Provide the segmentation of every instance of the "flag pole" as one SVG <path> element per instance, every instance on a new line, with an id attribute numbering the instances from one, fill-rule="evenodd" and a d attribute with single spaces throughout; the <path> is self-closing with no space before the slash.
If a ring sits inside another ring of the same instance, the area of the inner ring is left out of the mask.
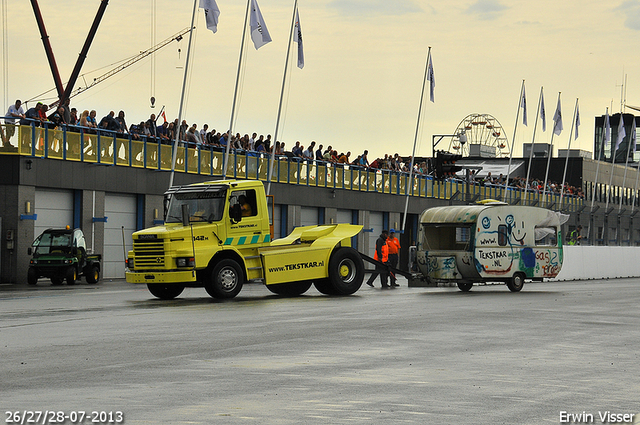
<path id="1" fill-rule="evenodd" d="M 570 149 L 574 131 L 575 127 L 576 135 L 577 139 L 577 129 L 576 125 L 578 110 L 578 99 L 577 97 L 574 111 L 572 125 L 569 138 L 563 175 L 561 183 L 562 187 L 561 186 L 560 205 L 560 209 L 562 210 L 563 203 L 563 198 L 565 190 L 564 186 L 565 184 L 567 168 L 568 168 L 569 154 Z"/>
<path id="2" fill-rule="evenodd" d="M 546 168 L 545 177 L 543 188 L 543 202 L 547 201 L 546 200 L 546 193 L 548 178 L 549 169 L 550 165 L 551 158 L 553 154 L 553 141 L 556 129 L 557 122 L 554 121 L 554 126 L 553 131 L 551 136 L 550 147 L 550 151 L 548 156 Z M 558 104 L 560 101 L 561 91 L 560 93 L 559 91 L 558 98 Z M 560 119 L 561 121 L 561 116 Z"/>
<path id="3" fill-rule="evenodd" d="M 512 160 L 515 142 L 517 127 L 520 113 L 520 109 L 524 106 L 526 113 L 526 99 L 523 104 L 523 99 L 525 87 L 525 81 L 523 78 L 517 111 L 516 117 L 516 121 L 514 127 L 514 131 L 510 151 L 508 166 L 504 189 L 504 197 L 506 200 L 507 194 Z M 526 114 L 524 117 L 526 123 Z"/>
<path id="4" fill-rule="evenodd" d="M 625 187 L 627 173 L 628 163 L 631 145 L 633 134 L 629 136 L 629 138 L 625 164 L 625 169 L 623 177 L 622 187 L 623 191 Z M 619 209 L 618 214 L 620 214 L 622 207 L 622 201 L 623 197 L 621 196 L 620 195 Z M 635 116 L 634 118 L 634 123 L 635 121 Z"/>
<path id="5" fill-rule="evenodd" d="M 618 131 L 616 143 L 612 150 L 613 150 L 612 155 L 612 163 L 610 175 L 610 179 L 605 207 L 605 215 L 607 211 L 609 203 L 610 196 L 612 196 L 612 191 L 611 189 L 615 164 L 615 158 L 619 144 L 624 140 L 620 138 L 620 129 L 624 130 L 624 126 L 623 115 L 621 111 L 620 116 L 620 122 L 618 126 Z M 602 233 L 602 239 L 604 239 L 605 230 L 607 226 L 603 226 Z"/>
<path id="6" fill-rule="evenodd" d="M 233 125 L 237 100 L 239 85 L 242 62 L 244 51 L 247 28 L 247 25 L 250 7 L 250 0 L 247 0 L 247 4 L 240 51 L 234 93 L 230 122 L 223 164 L 223 180 L 226 179 L 230 151 L 230 147 L 232 135 Z"/>
<path id="7" fill-rule="evenodd" d="M 598 150 L 598 157 L 597 161 L 596 172 L 594 182 L 592 189 L 591 203 L 590 210 L 590 214 L 593 214 L 593 211 L 595 199 L 595 191 L 598 180 L 599 171 L 602 154 L 605 148 L 605 143 L 607 143 L 607 124 L 609 119 L 608 108 L 607 106 L 606 112 L 602 142 Z M 590 216 L 589 228 L 587 233 L 587 237 L 590 241 L 591 220 L 592 221 Z"/>
<path id="8" fill-rule="evenodd" d="M 193 10 L 192 15 L 188 46 L 186 58 L 180 104 L 178 115 L 178 128 L 175 129 L 176 133 L 173 146 L 171 171 L 169 187 L 173 186 L 174 177 L 177 158 L 178 143 L 179 139 L 183 108 L 187 81 L 189 62 L 195 18 L 197 7 L 197 0 L 194 0 Z"/>
<path id="9" fill-rule="evenodd" d="M 533 154 L 538 120 L 542 103 L 543 91 L 543 87 L 541 87 L 540 95 L 536 114 L 536 118 L 534 123 L 534 127 L 532 141 L 529 158 L 529 161 L 527 169 L 527 173 L 525 183 L 524 198 L 527 199 L 527 194 L 529 183 L 530 172 L 532 163 Z"/>
<path id="10" fill-rule="evenodd" d="M 406 187 L 406 195 L 404 213 L 402 225 L 402 231 L 404 232 L 408 207 L 409 198 L 410 194 L 409 186 L 410 184 L 412 189 L 412 181 L 415 153 L 418 136 L 422 114 L 422 110 L 424 101 L 424 95 L 428 73 L 429 65 L 431 54 L 431 47 L 429 46 L 423 81 L 418 114 L 415 134 L 411 160 L 410 167 L 409 179 L 408 183 Z"/>
<path id="11" fill-rule="evenodd" d="M 298 0 L 294 0 L 294 4 L 290 34 L 288 40 L 288 46 L 286 56 L 281 90 L 279 103 L 275 130 L 271 155 L 269 161 L 267 192 L 266 191 L 267 197 L 270 193 L 272 178 L 273 168 L 275 160 L 275 144 L 278 139 L 278 134 L 282 109 L 287 73 L 289 65 L 289 60 L 292 41 L 295 24 Z"/>

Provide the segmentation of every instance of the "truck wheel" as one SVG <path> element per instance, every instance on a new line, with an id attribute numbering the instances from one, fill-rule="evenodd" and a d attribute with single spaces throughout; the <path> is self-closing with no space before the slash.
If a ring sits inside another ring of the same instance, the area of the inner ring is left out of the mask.
<path id="1" fill-rule="evenodd" d="M 266 285 L 269 290 L 273 293 L 279 295 L 292 297 L 301 295 L 307 291 L 311 286 L 312 284 L 309 280 L 304 282 L 300 282 L 288 283 L 273 285 Z"/>
<path id="2" fill-rule="evenodd" d="M 214 267 L 210 277 L 205 283 L 205 289 L 210 296 L 215 298 L 226 299 L 233 298 L 239 293 L 242 288 L 243 282 L 243 276 L 240 267 L 236 261 L 229 259 L 225 259 L 218 262 Z"/>
<path id="3" fill-rule="evenodd" d="M 460 290 L 464 292 L 468 292 L 472 289 L 473 283 L 468 283 L 458 282 L 457 285 Z"/>
<path id="4" fill-rule="evenodd" d="M 181 294 L 184 290 L 184 286 L 180 285 L 170 284 L 153 284 L 151 283 L 146 285 L 151 294 L 160 299 L 166 300 L 170 300 L 175 298 Z"/>
<path id="5" fill-rule="evenodd" d="M 76 267 L 72 266 L 67 269 L 67 271 L 65 277 L 68 286 L 69 285 L 74 285 L 76 280 L 77 280 L 77 272 Z"/>
<path id="6" fill-rule="evenodd" d="M 331 284 L 337 295 L 350 295 L 354 293 L 361 287 L 364 277 L 364 267 L 362 259 L 355 249 L 346 247 L 336 249 L 330 258 L 328 271 Z"/>
<path id="7" fill-rule="evenodd" d="M 85 273 L 85 278 L 88 284 L 94 284 L 98 282 L 99 280 L 99 269 L 98 267 L 94 265 L 95 266 L 91 266 L 89 270 Z"/>
<path id="8" fill-rule="evenodd" d="M 320 293 L 327 295 L 336 295 L 337 293 L 333 287 L 330 280 L 327 278 L 323 278 L 325 279 L 319 279 L 315 280 L 313 284 Z"/>
<path id="9" fill-rule="evenodd" d="M 36 285 L 37 283 L 38 278 L 38 274 L 35 268 L 31 267 L 28 270 L 27 281 L 29 285 Z"/>
<path id="10" fill-rule="evenodd" d="M 520 273 L 516 273 L 512 278 L 512 279 L 507 282 L 507 286 L 511 292 L 517 292 L 521 291 L 524 285 L 524 280 L 525 276 L 524 275 Z"/>

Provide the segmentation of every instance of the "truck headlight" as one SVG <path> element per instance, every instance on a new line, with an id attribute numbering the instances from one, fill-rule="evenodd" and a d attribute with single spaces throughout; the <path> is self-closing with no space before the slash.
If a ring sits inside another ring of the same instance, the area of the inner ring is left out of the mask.
<path id="1" fill-rule="evenodd" d="M 30 262 L 30 264 L 35 265 L 39 264 L 38 263 L 38 260 L 36 259 L 31 259 Z"/>
<path id="2" fill-rule="evenodd" d="M 176 259 L 177 267 L 195 267 L 195 258 L 191 257 L 181 257 L 183 258 L 178 258 Z"/>
<path id="3" fill-rule="evenodd" d="M 133 269 L 134 267 L 134 259 L 130 257 L 126 259 L 126 265 L 129 269 Z"/>

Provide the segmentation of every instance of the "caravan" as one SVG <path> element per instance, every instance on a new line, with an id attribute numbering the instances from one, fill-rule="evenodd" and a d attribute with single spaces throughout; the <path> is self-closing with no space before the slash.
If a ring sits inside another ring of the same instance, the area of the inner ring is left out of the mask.
<path id="1" fill-rule="evenodd" d="M 567 217 L 553 211 L 536 207 L 516 206 L 494 201 L 479 205 L 438 207 L 425 210 L 421 215 L 416 261 L 424 280 L 431 284 L 456 283 L 460 290 L 469 291 L 474 283 L 489 282 L 504 282 L 512 292 L 521 291 L 526 279 L 537 281 L 557 276 L 562 266 L 563 257 L 561 225 L 565 222 Z"/>

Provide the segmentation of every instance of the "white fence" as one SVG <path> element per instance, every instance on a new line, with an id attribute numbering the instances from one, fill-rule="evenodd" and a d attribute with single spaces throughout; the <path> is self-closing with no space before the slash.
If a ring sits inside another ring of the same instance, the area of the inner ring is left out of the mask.
<path id="1" fill-rule="evenodd" d="M 555 280 L 575 280 L 592 279 L 617 278 L 640 277 L 640 247 L 621 247 L 579 246 L 563 246 L 564 257 L 561 271 Z"/>

